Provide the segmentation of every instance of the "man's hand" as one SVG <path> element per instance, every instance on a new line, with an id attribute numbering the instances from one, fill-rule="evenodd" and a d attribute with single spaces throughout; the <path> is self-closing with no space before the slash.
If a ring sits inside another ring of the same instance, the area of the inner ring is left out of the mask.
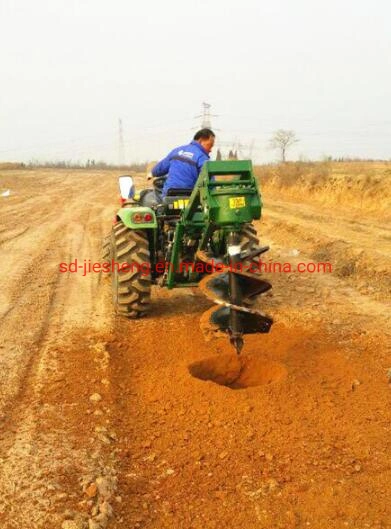
<path id="1" fill-rule="evenodd" d="M 151 180 L 153 177 L 152 173 L 150 170 L 147 174 L 147 180 Z"/>

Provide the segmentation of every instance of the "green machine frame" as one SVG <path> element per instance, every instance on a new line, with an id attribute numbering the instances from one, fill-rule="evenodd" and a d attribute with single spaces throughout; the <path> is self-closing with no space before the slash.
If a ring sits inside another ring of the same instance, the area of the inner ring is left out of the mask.
<path id="1" fill-rule="evenodd" d="M 201 251 L 205 250 L 213 234 L 217 230 L 223 233 L 240 232 L 242 226 L 261 217 L 262 203 L 257 181 L 254 176 L 251 161 L 209 161 L 205 163 L 191 195 L 187 206 L 183 211 L 176 227 L 167 278 L 165 285 L 170 289 L 176 287 L 197 285 L 196 277 L 192 283 L 187 279 L 182 282 L 178 280 L 179 260 L 184 235 L 194 236 L 200 241 L 197 250 Z"/>

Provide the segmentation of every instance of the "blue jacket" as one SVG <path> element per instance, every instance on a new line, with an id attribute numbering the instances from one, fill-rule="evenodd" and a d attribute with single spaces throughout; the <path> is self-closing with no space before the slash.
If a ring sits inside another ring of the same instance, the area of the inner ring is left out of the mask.
<path id="1" fill-rule="evenodd" d="M 178 147 L 174 149 L 151 170 L 154 177 L 168 175 L 163 188 L 162 196 L 164 197 L 170 188 L 193 188 L 203 165 L 209 158 L 207 151 L 196 141 L 192 141 L 190 144 Z"/>

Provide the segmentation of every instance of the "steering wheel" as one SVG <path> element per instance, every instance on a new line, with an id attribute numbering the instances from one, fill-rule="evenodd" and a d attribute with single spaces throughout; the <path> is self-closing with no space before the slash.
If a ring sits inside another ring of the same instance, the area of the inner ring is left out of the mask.
<path id="1" fill-rule="evenodd" d="M 162 192 L 164 184 L 167 178 L 167 176 L 161 176 L 159 177 L 155 177 L 153 180 L 153 186 L 158 192 Z"/>

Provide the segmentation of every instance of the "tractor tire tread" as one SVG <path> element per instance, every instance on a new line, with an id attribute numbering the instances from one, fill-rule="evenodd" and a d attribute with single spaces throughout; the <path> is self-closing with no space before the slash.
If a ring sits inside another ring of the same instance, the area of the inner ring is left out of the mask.
<path id="1" fill-rule="evenodd" d="M 113 228 L 111 236 L 111 245 L 113 258 L 116 263 L 126 263 L 130 266 L 125 270 L 118 270 L 115 268 L 112 274 L 112 281 L 113 299 L 116 313 L 130 319 L 134 319 L 147 315 L 150 305 L 151 289 L 150 264 L 149 242 L 146 232 L 139 230 L 128 229 L 120 220 Z"/>

